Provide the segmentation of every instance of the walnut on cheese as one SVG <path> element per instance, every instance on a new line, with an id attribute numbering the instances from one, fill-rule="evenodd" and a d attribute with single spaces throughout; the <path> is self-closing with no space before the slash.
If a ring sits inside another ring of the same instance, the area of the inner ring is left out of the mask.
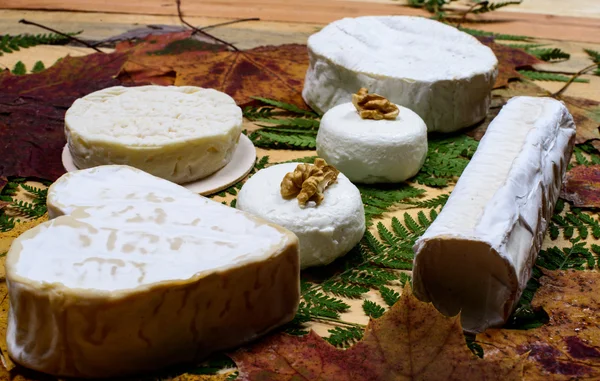
<path id="1" fill-rule="evenodd" d="M 314 202 L 309 202 L 303 207 L 296 198 L 282 197 L 281 181 L 287 174 L 296 172 L 298 167 L 304 168 L 317 167 L 298 163 L 285 163 L 271 166 L 258 172 L 248 179 L 238 194 L 236 207 L 292 231 L 299 238 L 300 262 L 301 268 L 324 265 L 349 252 L 361 239 L 365 231 L 365 221 L 364 208 L 358 188 L 341 173 L 337 174 L 336 182 L 330 182 L 319 205 Z M 291 194 L 298 192 L 299 186 L 293 185 L 293 181 L 288 176 Z M 324 162 L 319 160 L 315 163 L 323 168 L 328 168 Z M 303 174 L 308 171 L 298 171 Z"/>
<path id="2" fill-rule="evenodd" d="M 491 326 L 500 326 L 509 318 L 527 284 L 555 205 L 573 148 L 576 130 L 572 117 L 563 103 L 552 98 L 532 97 L 513 97 L 503 108 L 489 126 L 474 155 L 458 181 L 441 213 L 416 243 L 413 273 L 414 294 L 424 301 L 430 301 L 443 313 L 450 316 L 460 313 L 463 328 L 470 332 L 480 332 Z"/>
<path id="3" fill-rule="evenodd" d="M 369 94 L 367 89 L 363 87 L 356 93 L 352 95 L 352 102 L 358 111 L 361 118 L 379 120 L 383 119 L 392 120 L 396 119 L 399 114 L 399 108 L 383 96 L 376 94 Z"/>
<path id="4" fill-rule="evenodd" d="M 10 304 L 6 338 L 9 354 L 18 364 L 49 374 L 81 378 L 114 377 L 150 371 L 182 362 L 195 362 L 212 353 L 251 341 L 293 318 L 299 302 L 299 271 L 298 238 L 288 230 L 198 195 L 180 186 L 131 167 L 111 165 L 71 172 L 58 179 L 48 190 L 48 211 L 52 219 L 24 233 L 14 241 L 6 257 L 6 273 Z"/>
<path id="5" fill-rule="evenodd" d="M 325 188 L 336 181 L 339 171 L 332 166 L 327 164 L 322 158 L 317 158 L 313 164 L 299 164 L 294 171 L 286 174 L 283 179 L 280 186 L 282 198 L 291 198 L 296 197 L 300 206 L 305 207 L 309 201 L 313 201 L 319 206 L 324 198 Z"/>

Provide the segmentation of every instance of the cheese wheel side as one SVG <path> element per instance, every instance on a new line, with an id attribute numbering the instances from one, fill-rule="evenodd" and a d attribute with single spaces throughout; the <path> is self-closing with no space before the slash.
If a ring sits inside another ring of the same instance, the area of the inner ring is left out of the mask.
<path id="1" fill-rule="evenodd" d="M 573 147 L 575 136 L 575 125 L 572 117 L 562 102 L 549 98 L 515 97 L 508 102 L 490 125 L 471 161 L 458 181 L 448 201 L 437 218 L 414 246 L 415 255 L 413 281 L 415 295 L 425 301 L 430 301 L 445 315 L 457 315 L 460 311 L 463 328 L 469 332 L 482 332 L 488 327 L 502 325 L 511 314 L 529 279 L 547 227 L 547 221 L 551 218 Z"/>

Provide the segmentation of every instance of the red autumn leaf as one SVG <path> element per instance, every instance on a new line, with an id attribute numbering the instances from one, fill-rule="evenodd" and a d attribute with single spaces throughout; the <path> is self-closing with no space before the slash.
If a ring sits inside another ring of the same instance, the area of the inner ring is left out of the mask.
<path id="1" fill-rule="evenodd" d="M 561 193 L 561 197 L 573 203 L 577 207 L 600 207 L 600 165 L 587 166 L 579 165 L 567 172 L 565 181 Z"/>
<path id="2" fill-rule="evenodd" d="M 532 302 L 532 307 L 536 308 L 543 307 L 551 317 L 547 324 L 535 329 L 523 330 L 493 329 L 477 336 L 477 341 L 481 343 L 487 356 L 500 358 L 517 355 L 527 355 L 524 370 L 524 380 L 530 381 L 565 380 L 600 380 L 600 295 L 598 291 L 599 274 L 594 271 L 568 270 L 570 271 L 546 271 L 540 281 L 541 285 Z"/>
<path id="3" fill-rule="evenodd" d="M 495 83 L 494 88 L 498 88 L 506 86 L 511 79 L 519 79 L 522 77 L 516 69 L 529 67 L 542 61 L 521 49 L 512 48 L 507 46 L 495 43 L 493 38 L 485 37 L 479 37 L 479 40 L 484 44 L 491 48 L 497 58 L 499 63 L 498 68 L 499 72 Z"/>
<path id="4" fill-rule="evenodd" d="M 6 71 L 0 74 L 0 103 L 3 109 L 0 115 L 0 151 L 4 153 L 0 166 L 0 176 L 8 176 L 37 177 L 54 181 L 65 172 L 61 159 L 62 149 L 65 143 L 64 130 L 64 115 L 66 111 L 76 99 L 97 90 L 119 84 L 115 77 L 125 61 L 126 55 L 122 53 L 108 54 L 98 53 L 82 57 L 66 57 L 53 66 L 39 73 L 20 76 L 13 75 Z"/>
<path id="5" fill-rule="evenodd" d="M 269 380 L 274 381 L 310 380 L 345 381 L 357 380 L 366 381 L 435 380 L 521 380 L 523 361 L 519 355 L 495 360 L 480 359 L 467 348 L 458 316 L 450 318 L 439 313 L 432 304 L 419 301 L 412 294 L 410 287 L 406 285 L 400 300 L 383 317 L 370 321 L 362 340 L 347 350 L 337 349 L 313 332 L 303 337 L 280 334 L 274 335 L 249 348 L 239 350 L 231 355 L 239 368 L 241 381 Z"/>
<path id="6" fill-rule="evenodd" d="M 0 177 L 0 192 L 2 191 L 8 182 L 6 178 L 4 177 Z M 10 204 L 10 202 L 2 201 L 0 199 L 0 210 L 1 210 L 9 204 Z"/>

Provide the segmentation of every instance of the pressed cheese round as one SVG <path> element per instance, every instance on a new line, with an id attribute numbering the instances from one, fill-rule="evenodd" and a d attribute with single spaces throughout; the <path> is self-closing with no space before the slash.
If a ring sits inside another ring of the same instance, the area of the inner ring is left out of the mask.
<path id="1" fill-rule="evenodd" d="M 118 86 L 97 91 L 75 101 L 65 115 L 65 132 L 69 149 L 75 165 L 80 169 L 110 164 L 128 165 L 165 179 L 178 183 L 186 183 L 206 177 L 223 167 L 230 161 L 241 133 L 242 112 L 231 97 L 217 90 L 186 86 L 154 86 L 124 87 Z"/>
<path id="2" fill-rule="evenodd" d="M 261 170 L 251 177 L 243 186 L 238 195 L 236 207 L 247 212 L 286 228 L 296 234 L 299 240 L 300 260 L 301 268 L 328 264 L 345 254 L 360 241 L 365 231 L 365 222 L 364 209 L 358 188 L 349 181 L 347 177 L 340 173 L 336 182 L 328 186 L 324 192 L 324 200 L 317 206 L 312 200 L 303 209 L 296 198 L 284 199 L 280 193 L 280 184 L 285 175 L 289 172 L 293 172 L 299 163 L 287 163 L 272 166 Z"/>
<path id="3" fill-rule="evenodd" d="M 427 154 L 427 129 L 424 122 L 415 112 L 398 105 L 400 112 L 395 120 L 384 120 L 362 119 L 352 103 L 344 103 L 329 110 L 322 118 L 316 142 L 318 155 L 342 172 L 353 182 L 366 183 L 380 183 L 401 182 L 417 174 L 424 162 Z"/>
<path id="4" fill-rule="evenodd" d="M 339 104 L 349 102 L 352 94 L 362 87 L 385 97 L 394 103 L 410 108 L 423 118 L 429 130 L 448 132 L 472 125 L 483 119 L 487 113 L 491 98 L 491 91 L 497 75 L 498 62 L 492 50 L 482 44 L 475 38 L 448 25 L 421 17 L 397 16 L 368 16 L 355 18 L 347 18 L 333 22 L 308 39 L 308 49 L 310 61 L 303 90 L 303 98 L 314 109 L 322 113 Z"/>

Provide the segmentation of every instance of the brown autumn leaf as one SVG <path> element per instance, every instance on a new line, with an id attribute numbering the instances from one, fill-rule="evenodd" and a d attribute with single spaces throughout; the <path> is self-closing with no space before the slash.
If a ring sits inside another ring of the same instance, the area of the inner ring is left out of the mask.
<path id="1" fill-rule="evenodd" d="M 81 57 L 66 57 L 56 64 L 40 73 L 17 76 L 5 71 L 0 73 L 0 103 L 2 107 L 0 114 L 0 138 L 3 155 L 0 165 L 0 176 L 37 177 L 53 181 L 65 172 L 61 159 L 61 153 L 65 143 L 64 130 L 64 115 L 66 111 L 76 99 L 97 90 L 121 83 L 114 78 L 127 58 L 125 53 L 104 54 L 97 53 Z"/>
<path id="2" fill-rule="evenodd" d="M 594 165 L 590 166 L 578 165 L 567 172 L 565 180 L 563 184 L 560 197 L 572 202 L 575 207 L 600 207 L 600 165 Z"/>
<path id="3" fill-rule="evenodd" d="M 369 322 L 362 340 L 347 350 L 341 350 L 334 347 L 312 331 L 308 335 L 301 337 L 284 334 L 276 334 L 252 346 L 235 351 L 231 356 L 238 366 L 240 373 L 239 379 L 245 381 L 269 380 L 274 381 L 311 380 L 344 381 L 359 380 L 363 381 L 436 380 L 521 380 L 523 361 L 522 356 L 515 355 L 491 361 L 478 358 L 467 347 L 460 323 L 460 316 L 446 317 L 439 313 L 432 304 L 418 301 L 407 283 L 399 301 L 380 318 Z"/>
<path id="4" fill-rule="evenodd" d="M 541 306 L 547 311 L 550 317 L 549 323 L 539 328 L 528 330 L 505 330 L 493 329 L 477 336 L 477 340 L 481 343 L 487 356 L 492 358 L 528 354 L 525 365 L 524 380 L 531 381 L 600 379 L 600 293 L 598 293 L 600 274 L 594 271 L 570 271 L 546 271 L 540 281 L 541 285 L 532 302 L 534 308 Z"/>
<path id="5" fill-rule="evenodd" d="M 492 49 L 498 60 L 498 76 L 495 83 L 494 88 L 506 87 L 511 79 L 519 79 L 523 77 L 518 73 L 517 69 L 530 67 L 535 64 L 544 62 L 522 50 L 499 44 L 495 43 L 493 38 L 487 37 L 477 37 L 481 42 Z"/>

